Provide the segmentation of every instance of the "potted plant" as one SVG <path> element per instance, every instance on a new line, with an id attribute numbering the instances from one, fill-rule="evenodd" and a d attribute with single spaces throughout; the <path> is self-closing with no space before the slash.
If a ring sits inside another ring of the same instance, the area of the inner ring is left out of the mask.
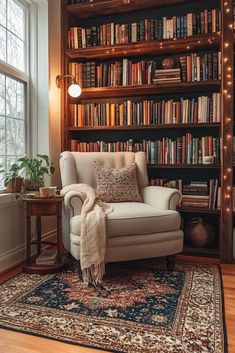
<path id="1" fill-rule="evenodd" d="M 49 156 L 45 155 L 38 154 L 36 158 L 32 158 L 25 156 L 18 159 L 20 169 L 25 173 L 26 178 L 24 179 L 23 186 L 26 191 L 32 191 L 39 190 L 39 186 L 40 187 L 44 185 L 44 179 L 45 175 L 49 175 L 50 176 L 54 173 L 55 169 L 54 165 L 49 160 Z"/>
<path id="2" fill-rule="evenodd" d="M 21 190 L 23 179 L 24 178 L 19 175 L 21 169 L 20 165 L 19 165 L 16 160 L 16 163 L 12 164 L 9 170 L 8 171 L 4 170 L 0 170 L 0 173 L 4 173 L 3 180 L 4 178 L 4 185 L 6 186 L 7 190 L 7 192 L 12 193 L 17 193 L 21 192 Z"/>

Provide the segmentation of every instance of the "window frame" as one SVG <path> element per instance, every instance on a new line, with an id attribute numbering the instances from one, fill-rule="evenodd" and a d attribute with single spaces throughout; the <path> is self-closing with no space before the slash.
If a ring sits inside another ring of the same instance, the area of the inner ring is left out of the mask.
<path id="1" fill-rule="evenodd" d="M 17 4 L 25 9 L 25 29 L 24 27 L 25 35 L 25 43 L 24 47 L 25 61 L 25 71 L 21 71 L 21 70 L 12 66 L 6 62 L 0 59 L 0 73 L 24 84 L 24 98 L 25 102 L 24 106 L 25 118 L 25 152 L 27 155 L 30 151 L 30 140 L 29 136 L 30 126 L 29 116 L 30 106 L 29 102 L 30 102 L 29 88 L 30 84 L 30 25 L 31 25 L 30 21 L 31 13 L 30 9 L 30 5 L 33 5 L 33 2 L 26 0 L 14 0 Z M 5 189 L 0 189 L 0 201 L 3 201 L 3 196 L 9 196 Z M 35 19 L 32 19 L 32 26 L 35 22 Z M 10 197 L 12 201 L 12 197 L 10 196 Z"/>

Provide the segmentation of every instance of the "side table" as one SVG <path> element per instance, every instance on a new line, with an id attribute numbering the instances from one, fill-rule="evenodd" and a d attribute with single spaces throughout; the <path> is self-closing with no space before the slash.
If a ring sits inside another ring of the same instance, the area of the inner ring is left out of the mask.
<path id="1" fill-rule="evenodd" d="M 58 196 L 47 198 L 36 197 L 30 198 L 24 197 L 23 201 L 26 206 L 27 234 L 27 257 L 25 262 L 23 265 L 23 271 L 29 273 L 45 274 L 58 272 L 64 265 L 62 253 L 62 206 L 63 196 L 58 195 Z M 53 215 L 57 217 L 57 233 L 56 242 L 45 241 L 41 239 L 41 216 L 51 216 Z M 41 245 L 44 244 L 52 246 L 56 246 L 57 250 L 56 263 L 51 265 L 45 264 L 36 264 L 36 258 L 40 255 L 41 251 Z M 31 216 L 36 216 L 36 227 L 37 239 L 32 241 L 31 233 Z M 37 245 L 37 256 L 31 256 L 31 245 Z"/>

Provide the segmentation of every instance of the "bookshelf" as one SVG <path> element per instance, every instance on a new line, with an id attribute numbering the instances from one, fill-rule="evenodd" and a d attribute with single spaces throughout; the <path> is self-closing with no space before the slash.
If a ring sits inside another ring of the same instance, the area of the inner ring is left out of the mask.
<path id="1" fill-rule="evenodd" d="M 197 139 L 207 135 L 213 138 L 220 138 L 221 144 L 220 162 L 207 165 L 202 163 L 154 164 L 148 164 L 149 177 L 171 179 L 176 178 L 175 174 L 185 179 L 187 184 L 190 180 L 202 180 L 217 179 L 221 188 L 221 202 L 220 209 L 212 209 L 201 207 L 177 207 L 184 219 L 196 216 L 200 216 L 213 223 L 217 224 L 219 229 L 215 243 L 203 249 L 198 249 L 190 245 L 185 244 L 185 253 L 198 255 L 219 257 L 222 262 L 232 262 L 232 235 L 233 223 L 232 196 L 231 192 L 233 184 L 232 149 L 233 123 L 233 99 L 234 89 L 231 79 L 233 75 L 233 44 L 234 40 L 233 25 L 233 0 L 210 0 L 206 3 L 200 0 L 144 0 L 95 0 L 91 2 L 71 4 L 70 0 L 62 0 L 62 75 L 70 73 L 72 63 L 84 64 L 91 61 L 97 65 L 103 63 L 113 63 L 126 58 L 134 63 L 143 60 L 149 61 L 157 59 L 157 68 L 162 58 L 173 57 L 178 63 L 181 56 L 189 56 L 196 52 L 199 57 L 204 53 L 221 52 L 221 77 L 214 79 L 195 81 L 169 82 L 157 84 L 122 85 L 110 87 L 92 87 L 82 88 L 82 95 L 78 98 L 70 98 L 67 93 L 68 82 L 64 83 L 62 94 L 62 150 L 70 149 L 72 140 L 78 140 L 84 143 L 94 143 L 101 140 L 112 143 L 132 139 L 139 142 L 143 140 L 160 140 L 168 135 L 172 138 L 184 136 L 187 132 Z M 172 99 L 178 101 L 182 98 L 196 99 L 200 96 L 206 96 L 211 97 L 213 93 L 221 93 L 221 122 L 216 121 L 176 123 L 133 124 L 119 125 L 120 124 L 97 126 L 73 126 L 71 115 L 71 106 L 80 104 L 87 105 L 92 103 L 99 104 L 107 102 L 118 105 L 127 100 L 134 102 L 140 102 L 146 100 L 160 101 L 164 99 Z M 70 36 L 68 40 L 68 32 L 73 27 L 85 28 L 112 23 L 117 24 L 138 22 L 144 19 L 160 18 L 173 16 L 177 5 L 177 14 L 185 16 L 189 13 L 200 13 L 214 9 L 220 9 L 221 15 L 220 30 L 212 33 L 198 33 L 188 36 L 161 39 L 147 40 L 119 44 L 90 46 L 74 49 L 70 48 Z"/>

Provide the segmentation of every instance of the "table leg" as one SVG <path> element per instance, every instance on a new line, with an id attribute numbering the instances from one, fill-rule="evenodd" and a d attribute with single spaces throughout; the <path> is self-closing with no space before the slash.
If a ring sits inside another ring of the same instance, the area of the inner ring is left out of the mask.
<path id="1" fill-rule="evenodd" d="M 30 260 L 30 253 L 31 243 L 30 245 L 31 241 L 31 218 L 29 213 L 27 213 L 27 234 L 26 232 L 27 240 L 27 262 L 31 261 Z"/>
<path id="2" fill-rule="evenodd" d="M 41 216 L 37 216 L 36 219 L 37 236 L 37 256 L 38 254 L 38 257 L 41 252 Z"/>
<path id="3" fill-rule="evenodd" d="M 61 204 L 57 204 L 57 251 L 58 261 L 60 262 L 62 261 L 61 256 L 62 237 L 62 224 L 61 220 L 62 216 L 62 208 Z"/>

